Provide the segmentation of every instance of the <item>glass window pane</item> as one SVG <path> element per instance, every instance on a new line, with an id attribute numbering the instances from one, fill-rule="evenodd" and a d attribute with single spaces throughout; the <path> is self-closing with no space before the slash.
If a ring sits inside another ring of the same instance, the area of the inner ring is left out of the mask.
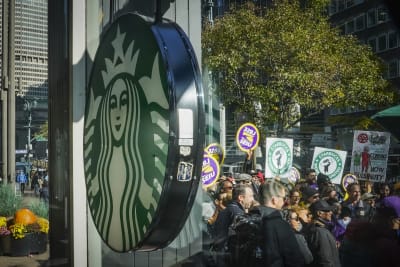
<path id="1" fill-rule="evenodd" d="M 396 48 L 398 44 L 397 36 L 396 32 L 392 32 L 388 34 L 388 48 Z"/>
<path id="2" fill-rule="evenodd" d="M 363 30 L 365 26 L 364 25 L 364 16 L 365 18 L 364 14 L 356 18 L 356 31 Z"/>
<path id="3" fill-rule="evenodd" d="M 379 9 L 378 7 L 377 14 L 377 19 L 378 17 L 377 22 L 380 23 L 385 22 L 388 18 L 388 12 L 386 8 L 382 7 L 380 7 Z"/>
<path id="4" fill-rule="evenodd" d="M 373 10 L 369 10 L 367 14 L 367 26 L 372 26 L 376 24 L 376 11 L 374 8 Z"/>
<path id="5" fill-rule="evenodd" d="M 393 78 L 398 76 L 398 61 L 397 60 L 389 62 L 388 68 L 388 72 L 389 78 Z"/>
<path id="6" fill-rule="evenodd" d="M 386 35 L 381 35 L 383 36 L 379 36 L 378 39 L 378 51 L 381 51 L 386 50 L 387 46 L 386 47 L 387 42 L 387 38 Z"/>
<path id="7" fill-rule="evenodd" d="M 346 25 L 346 33 L 350 33 L 354 32 L 354 20 L 347 22 Z"/>

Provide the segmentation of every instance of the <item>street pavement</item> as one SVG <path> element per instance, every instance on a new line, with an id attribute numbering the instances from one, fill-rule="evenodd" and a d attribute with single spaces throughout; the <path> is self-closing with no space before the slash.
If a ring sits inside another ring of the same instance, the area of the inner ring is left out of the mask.
<path id="1" fill-rule="evenodd" d="M 27 256 L 20 257 L 0 256 L 0 266 L 3 267 L 40 267 L 49 266 L 48 262 L 49 254 L 49 245 L 45 253 L 39 254 L 34 254 Z M 25 191 L 23 198 L 23 206 L 27 206 L 32 203 L 39 201 L 39 198 L 34 196 L 34 193 L 30 189 Z"/>

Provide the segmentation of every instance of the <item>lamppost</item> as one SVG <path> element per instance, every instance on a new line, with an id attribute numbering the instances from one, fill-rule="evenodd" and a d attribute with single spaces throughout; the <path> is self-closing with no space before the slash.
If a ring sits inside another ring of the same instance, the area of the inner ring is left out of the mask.
<path id="1" fill-rule="evenodd" d="M 37 101 L 34 99 L 26 99 L 25 97 L 24 110 L 25 111 L 26 111 L 28 115 L 27 118 L 28 125 L 24 127 L 28 128 L 27 140 L 26 151 L 27 149 L 26 157 L 28 165 L 29 170 L 30 172 L 30 153 L 32 149 L 31 140 L 31 134 L 32 112 L 32 108 L 35 108 L 37 105 Z M 27 173 L 28 175 L 30 174 L 28 173 Z"/>

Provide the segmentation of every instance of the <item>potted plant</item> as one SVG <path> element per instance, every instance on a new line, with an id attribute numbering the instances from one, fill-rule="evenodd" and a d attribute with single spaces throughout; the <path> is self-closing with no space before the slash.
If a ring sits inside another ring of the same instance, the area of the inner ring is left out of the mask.
<path id="1" fill-rule="evenodd" d="M 9 244 L 9 250 L 3 252 L 4 254 L 8 254 L 11 256 L 26 256 L 30 254 L 41 253 L 46 252 L 47 240 L 47 236 L 49 229 L 49 222 L 46 218 L 38 217 L 30 210 L 26 208 L 17 210 L 14 216 L 13 220 L 9 222 L 7 228 L 10 232 L 8 240 Z M 2 246 L 7 248 L 7 245 Z"/>

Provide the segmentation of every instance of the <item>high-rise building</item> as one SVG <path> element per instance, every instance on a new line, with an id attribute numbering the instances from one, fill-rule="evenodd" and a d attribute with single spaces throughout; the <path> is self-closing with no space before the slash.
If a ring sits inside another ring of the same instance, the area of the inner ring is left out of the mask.
<path id="1" fill-rule="evenodd" d="M 14 33 L 15 37 L 14 42 L 14 69 L 16 102 L 15 106 L 16 114 L 16 142 L 15 147 L 17 152 L 22 151 L 27 148 L 34 133 L 47 119 L 48 77 L 48 19 L 47 0 L 15 0 L 15 22 Z M 0 21 L 3 22 L 3 0 L 0 3 Z M 0 40 L 2 40 L 3 30 L 3 23 L 0 23 Z M 2 42 L 0 42 L 0 54 L 3 51 Z M 27 132 L 28 134 L 27 126 L 30 130 L 31 135 L 28 139 Z M 28 112 L 31 116 L 31 120 L 28 124 Z M 3 67 L 0 56 L 0 68 Z M 17 160 L 22 156 L 17 153 Z M 25 109 L 29 105 L 29 110 Z"/>
<path id="2" fill-rule="evenodd" d="M 47 28 L 47 0 L 16 0 L 15 13 L 15 76 L 16 80 L 15 83 L 19 95 L 29 98 L 41 98 L 47 99 L 48 92 L 47 69 L 48 59 Z"/>

